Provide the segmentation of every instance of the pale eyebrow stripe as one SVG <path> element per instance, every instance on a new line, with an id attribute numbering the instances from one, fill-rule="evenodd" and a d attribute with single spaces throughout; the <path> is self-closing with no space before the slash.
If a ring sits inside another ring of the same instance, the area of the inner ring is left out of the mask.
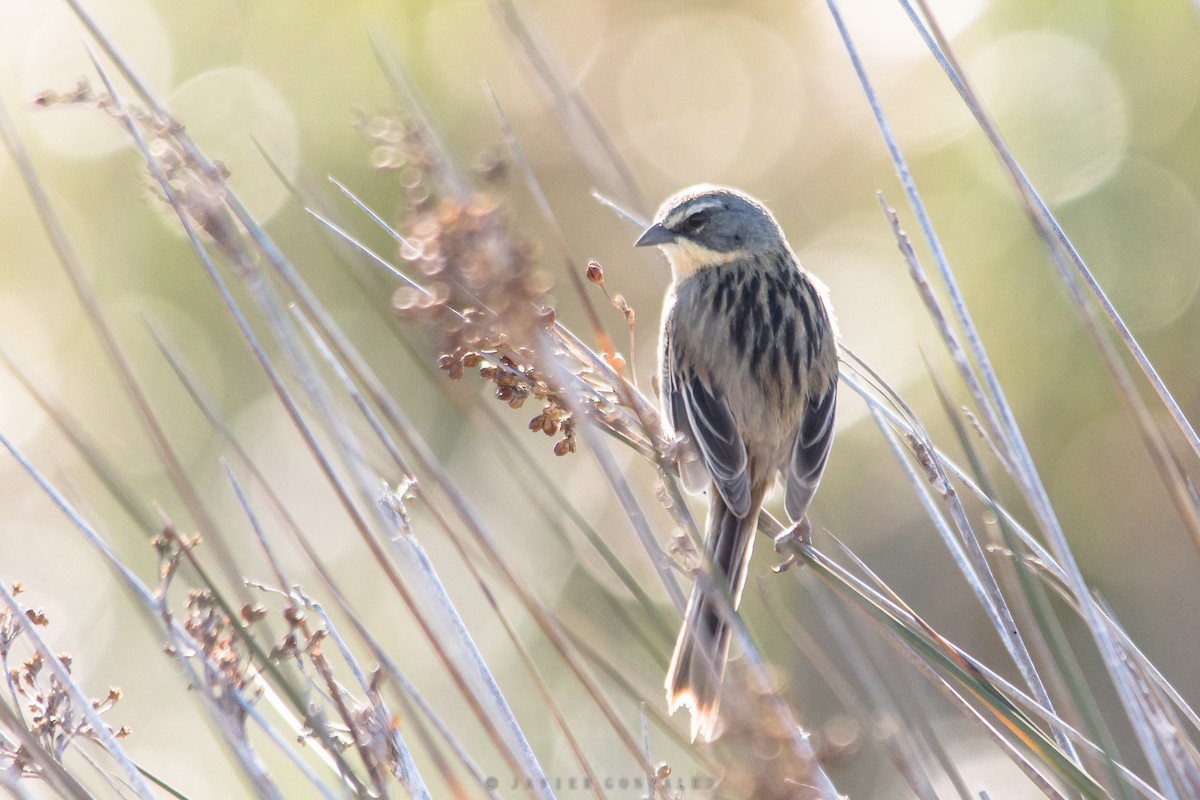
<path id="1" fill-rule="evenodd" d="M 686 205 L 668 217 L 664 222 L 664 227 L 671 228 L 677 224 L 685 217 L 698 212 L 713 208 L 721 207 L 723 203 L 722 199 L 715 198 Z"/>

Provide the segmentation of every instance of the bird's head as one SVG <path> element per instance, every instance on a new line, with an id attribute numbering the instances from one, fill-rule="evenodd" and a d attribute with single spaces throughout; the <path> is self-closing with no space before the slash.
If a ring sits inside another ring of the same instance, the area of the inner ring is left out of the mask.
<path id="1" fill-rule="evenodd" d="M 683 190 L 667 199 L 660 208 L 651 226 L 644 231 L 634 246 L 658 245 L 662 247 L 678 280 L 706 267 L 727 263 L 739 257 L 786 249 L 787 245 L 783 233 L 772 215 L 762 204 L 745 194 L 731 188 L 703 185 Z"/>

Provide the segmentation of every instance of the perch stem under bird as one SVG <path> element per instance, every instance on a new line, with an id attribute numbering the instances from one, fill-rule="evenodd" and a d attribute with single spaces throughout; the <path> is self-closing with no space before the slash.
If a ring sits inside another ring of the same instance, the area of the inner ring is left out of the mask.
<path id="1" fill-rule="evenodd" d="M 692 492 L 706 491 L 710 502 L 703 548 L 712 565 L 712 581 L 698 580 L 690 598 L 665 681 L 670 711 L 686 706 L 690 709 L 692 738 L 713 739 L 720 734 L 719 703 L 731 633 L 720 594 L 725 592 L 736 610 L 745 582 L 759 513 L 778 476 L 783 476 L 785 510 L 799 531 L 807 531 L 806 511 L 824 470 L 832 440 L 837 384 L 836 328 L 822 285 L 800 266 L 778 223 L 763 204 L 735 189 L 699 185 L 669 197 L 635 246 L 660 246 L 670 263 L 673 280 L 665 298 L 660 345 L 660 375 L 664 416 L 684 441 L 679 462 L 684 487 Z"/>

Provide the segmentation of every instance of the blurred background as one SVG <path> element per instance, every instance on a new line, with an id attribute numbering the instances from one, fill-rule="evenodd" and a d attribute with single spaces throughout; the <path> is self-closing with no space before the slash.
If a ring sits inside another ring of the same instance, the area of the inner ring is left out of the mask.
<path id="1" fill-rule="evenodd" d="M 469 166 L 504 152 L 485 86 L 494 91 L 556 214 L 577 265 L 600 261 L 609 293 L 622 293 L 638 315 L 632 352 L 620 316 L 597 290 L 594 297 L 643 388 L 649 387 L 667 267 L 659 255 L 631 249 L 637 229 L 592 199 L 593 188 L 646 217 L 667 194 L 693 182 L 731 183 L 773 208 L 802 262 L 830 287 L 844 342 L 904 396 L 940 443 L 958 453 L 924 364 L 953 373 L 912 286 L 875 195 L 879 190 L 915 231 L 881 138 L 824 2 L 687 3 L 527 0 L 519 5 L 567 85 L 584 99 L 637 178 L 639 195 L 571 142 L 589 134 L 560 112 L 508 32 L 501 9 L 485 2 L 344 2 L 88 0 L 84 6 L 206 152 L 226 165 L 235 188 L 379 372 L 547 604 L 614 657 L 627 647 L 626 634 L 588 612 L 597 569 L 572 548 L 547 543 L 544 520 L 511 494 L 514 464 L 462 424 L 492 392 L 479 381 L 451 383 L 435 370 L 436 346 L 412 327 L 413 352 L 400 348 L 387 323 L 395 281 L 332 243 L 286 184 L 394 261 L 391 240 L 325 181 L 332 175 L 395 224 L 403 171 L 389 170 L 391 152 L 355 122 L 393 112 L 397 104 L 371 48 L 372 35 L 395 49 L 456 155 Z M 841 6 L 1088 580 L 1186 700 L 1200 697 L 1200 667 L 1193 621 L 1200 617 L 1200 561 L 1053 269 L 985 139 L 894 2 L 845 0 Z M 1193 421 L 1200 419 L 1200 149 L 1200 24 L 1189 2 L 939 0 L 931 6 L 1014 151 Z M 263 379 L 118 123 L 95 107 L 35 107 L 34 97 L 96 80 L 77 18 L 57 0 L 0 0 L 0 96 L 170 437 L 210 507 L 239 535 L 233 545 L 249 578 L 270 578 L 219 466 L 223 450 L 146 333 L 148 322 L 163 329 L 342 577 L 356 575 L 363 549 Z M 112 684 L 126 692 L 111 721 L 132 726 L 129 751 L 196 797 L 248 793 L 198 708 L 181 693 L 169 714 L 158 698 L 181 681 L 104 567 L 12 461 L 0 458 L 0 580 L 23 582 L 28 603 L 46 609 L 55 646 L 76 653 L 76 676 L 98 697 Z M 116 462 L 144 499 L 192 530 L 63 273 L 13 162 L 0 153 L 0 348 Z M 840 537 L 944 635 L 991 664 L 1008 662 L 859 399 L 843 391 L 839 438 L 812 514 L 815 525 Z M 18 380 L 0 370 L 0 426 L 102 530 L 124 560 L 152 582 L 157 557 Z M 552 776 L 578 774 L 486 606 L 418 508 L 415 526 Z M 809 596 L 768 571 L 773 555 L 760 545 L 743 611 L 810 728 L 820 732 L 841 712 L 824 683 L 764 621 L 773 602 L 807 620 Z M 651 587 L 654 574 L 587 454 L 556 460 L 548 439 L 523 432 L 529 416 L 495 405 L 531 453 Z M 383 637 L 400 648 L 416 628 L 366 580 L 347 583 L 351 601 Z M 995 788 L 1012 767 L 952 711 L 938 724 L 957 729 L 964 771 Z M 833 771 L 840 790 L 856 797 L 897 797 L 897 779 L 867 751 Z M 645 462 L 615 450 L 665 541 L 673 528 L 654 498 L 657 479 Z M 548 245 L 544 262 L 561 319 L 582 334 L 588 330 L 559 260 Z M 449 711 L 457 702 L 436 662 L 416 652 L 403 666 Z M 549 235 L 515 169 L 509 177 L 518 229 L 546 243 Z M 583 732 L 584 748 L 608 776 L 633 777 L 614 743 Z M 629 673 L 654 701 L 662 672 L 638 652 Z M 302 557 L 283 552 L 297 582 L 312 582 Z M 504 765 L 480 759 L 506 787 Z M 809 619 L 810 632 L 824 642 L 821 620 Z M 595 714 L 580 701 L 580 726 Z M 657 756 L 683 758 L 669 743 Z"/>

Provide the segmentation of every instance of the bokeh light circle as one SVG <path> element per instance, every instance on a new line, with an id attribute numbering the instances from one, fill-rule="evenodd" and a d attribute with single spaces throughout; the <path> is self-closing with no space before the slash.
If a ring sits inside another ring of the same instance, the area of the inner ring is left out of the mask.
<path id="1" fill-rule="evenodd" d="M 176 89 L 169 98 L 168 107 L 209 158 L 220 161 L 230 172 L 229 184 L 260 223 L 265 223 L 278 211 L 288 197 L 288 190 L 259 150 L 259 145 L 287 179 L 295 180 L 299 168 L 301 152 L 300 136 L 296 118 L 288 102 L 274 84 L 257 71 L 242 67 L 222 67 L 199 74 Z"/>
<path id="2" fill-rule="evenodd" d="M 968 71 L 983 99 L 997 119 L 1002 132 L 1023 168 L 1048 202 L 1060 203 L 1081 197 L 1110 179 L 1123 160 L 1128 137 L 1128 114 L 1124 91 L 1112 70 L 1092 48 L 1067 36 L 1043 32 L 1027 32 L 1006 37 L 985 48 L 971 62 Z M 986 173 L 996 179 L 995 170 Z"/>
<path id="3" fill-rule="evenodd" d="M 1090 267 L 1128 325 L 1136 331 L 1148 331 L 1171 324 L 1190 306 L 1200 288 L 1200 203 L 1191 189 L 1173 173 L 1144 159 L 1130 159 L 1102 194 L 1097 192 L 1078 208 L 1069 210 L 1072 227 L 1087 226 L 1085 244 L 1081 244 Z"/>
<path id="4" fill-rule="evenodd" d="M 23 42 L 19 85 L 26 101 L 47 93 L 68 93 L 84 80 L 99 94 L 104 88 L 84 46 L 89 36 L 74 14 L 63 4 L 41 18 Z M 170 85 L 173 70 L 172 44 L 156 10 L 146 0 L 99 0 L 87 4 L 88 10 L 144 82 L 154 90 Z M 89 105 L 55 105 L 28 117 L 32 134 L 44 147 L 60 155 L 82 158 L 101 157 L 129 146 L 128 137 L 119 123 L 106 114 Z M 132 100 L 131 91 L 113 67 L 105 65 L 123 99 Z M 17 43 L 4 36 L 0 42 Z"/>
<path id="5" fill-rule="evenodd" d="M 696 12 L 664 18 L 643 30 L 630 30 L 628 52 L 619 81 L 621 113 L 631 148 L 678 184 L 705 180 L 717 180 L 733 172 L 742 183 L 772 168 L 794 144 L 803 110 L 804 88 L 799 61 L 783 39 L 764 24 L 735 13 Z"/>

